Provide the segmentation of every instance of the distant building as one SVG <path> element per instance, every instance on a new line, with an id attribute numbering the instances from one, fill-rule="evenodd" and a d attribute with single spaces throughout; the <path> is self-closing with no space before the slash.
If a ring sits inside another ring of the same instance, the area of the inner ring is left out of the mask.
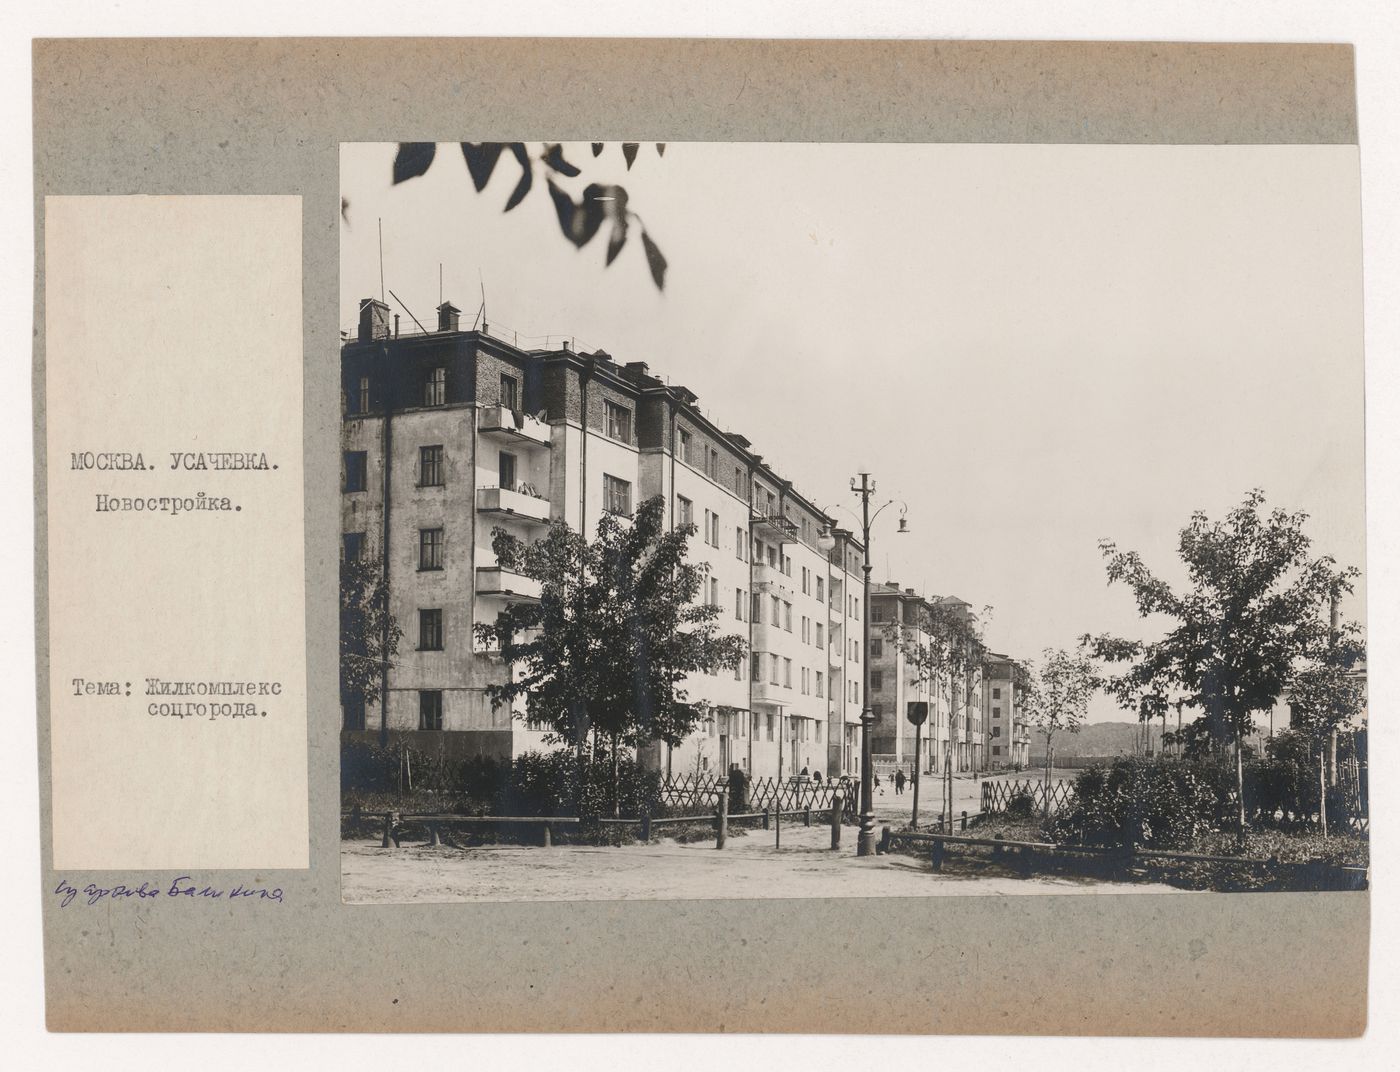
<path id="1" fill-rule="evenodd" d="M 860 543 L 768 466 L 743 436 L 722 431 L 699 408 L 694 393 L 651 375 L 645 362 L 617 365 L 606 352 L 578 353 L 566 343 L 557 349 L 527 350 L 480 330 L 462 330 L 456 306 L 440 305 L 436 330 L 401 334 L 382 301 L 362 300 L 357 336 L 342 343 L 342 555 L 381 559 L 393 613 L 405 634 L 376 710 L 346 699 L 343 715 L 346 734 L 389 732 L 440 752 L 508 758 L 543 745 L 543 729 L 525 721 L 525 706 L 494 708 L 486 691 L 511 670 L 474 639 L 474 624 L 491 620 L 511 601 L 539 599 L 540 583 L 500 567 L 491 547 L 496 526 L 530 540 L 559 520 L 591 536 L 604 512 L 628 516 L 643 499 L 664 496 L 671 526 L 696 525 L 688 553 L 708 568 L 702 598 L 719 607 L 719 629 L 746 637 L 749 651 L 736 671 L 691 677 L 684 685 L 701 718 L 700 731 L 675 749 L 655 744 L 642 758 L 671 773 L 725 771 L 732 762 L 759 775 L 807 769 L 833 775 L 858 771 L 861 658 Z M 825 555 L 816 542 L 823 529 L 833 530 L 837 545 Z"/>
<path id="2" fill-rule="evenodd" d="M 1030 726 L 1019 707 L 1014 675 L 1015 662 L 1007 656 L 990 652 L 984 665 L 984 723 L 987 735 L 988 767 L 995 770 L 1010 767 L 1027 767 L 1030 762 Z"/>
<path id="3" fill-rule="evenodd" d="M 917 761 L 925 772 L 941 772 L 949 759 L 954 772 L 989 769 L 983 671 L 973 668 L 949 695 L 946 684 L 931 685 L 910 660 L 906 646 L 928 644 L 927 618 L 936 606 L 976 619 L 969 603 L 954 596 L 920 596 L 914 589 L 888 582 L 872 588 L 871 603 L 870 701 L 875 719 L 872 736 L 874 756 L 881 768 L 906 767 Z M 919 734 L 919 756 L 915 756 L 916 731 L 907 718 L 910 703 L 928 703 L 930 713 Z"/>

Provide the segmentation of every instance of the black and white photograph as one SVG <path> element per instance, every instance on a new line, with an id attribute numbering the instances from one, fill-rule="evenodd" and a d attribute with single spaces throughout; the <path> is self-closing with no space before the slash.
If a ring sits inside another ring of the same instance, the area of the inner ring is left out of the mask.
<path id="1" fill-rule="evenodd" d="M 340 862 L 346 904 L 1367 890 L 1369 872 L 1363 355 L 1358 151 L 1352 146 L 523 142 L 343 143 L 340 150 Z"/>

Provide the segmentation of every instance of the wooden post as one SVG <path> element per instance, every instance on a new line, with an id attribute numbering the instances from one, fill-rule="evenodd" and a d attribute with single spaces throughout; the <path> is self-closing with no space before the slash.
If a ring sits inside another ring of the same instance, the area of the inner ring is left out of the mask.
<path id="1" fill-rule="evenodd" d="M 641 817 L 641 838 L 643 842 L 649 842 L 651 839 L 651 818 L 649 813 L 644 813 Z"/>
<path id="2" fill-rule="evenodd" d="M 809 802 L 804 808 L 804 826 L 809 827 L 811 826 L 811 806 Z"/>
<path id="3" fill-rule="evenodd" d="M 393 813 L 385 813 L 384 818 L 384 827 L 382 844 L 381 848 L 390 848 L 393 826 Z"/>
<path id="4" fill-rule="evenodd" d="M 429 823 L 429 847 L 440 847 L 442 843 L 439 830 L 438 823 Z"/>
<path id="5" fill-rule="evenodd" d="M 960 826 L 960 831 L 966 832 L 968 817 L 966 810 L 961 811 Z"/>
<path id="6" fill-rule="evenodd" d="M 882 828 L 881 838 L 877 846 L 877 853 L 884 853 L 888 852 L 891 841 L 891 827 L 885 824 Z"/>
<path id="7" fill-rule="evenodd" d="M 765 806 L 762 815 L 762 830 L 770 830 L 770 810 L 768 806 Z"/>
<path id="8" fill-rule="evenodd" d="M 844 803 L 842 795 L 839 790 L 833 793 L 830 817 L 831 831 L 831 850 L 840 850 L 842 817 Z"/>
<path id="9" fill-rule="evenodd" d="M 543 830 L 543 847 L 548 848 L 552 847 L 552 841 L 551 824 L 547 822 L 542 824 Z"/>
<path id="10" fill-rule="evenodd" d="M 727 836 L 728 816 L 728 790 L 722 787 L 718 795 L 717 834 L 716 848 L 721 850 L 725 848 Z"/>
<path id="11" fill-rule="evenodd" d="M 933 841 L 932 852 L 932 867 L 935 872 L 940 872 L 943 866 L 945 851 L 944 843 L 940 840 Z"/>

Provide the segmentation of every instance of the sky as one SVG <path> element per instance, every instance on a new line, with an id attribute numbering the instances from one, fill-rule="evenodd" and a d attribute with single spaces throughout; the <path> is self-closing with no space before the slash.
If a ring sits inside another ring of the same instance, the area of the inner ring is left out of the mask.
<path id="1" fill-rule="evenodd" d="M 567 335 L 692 389 L 712 421 L 749 437 L 754 449 L 818 506 L 855 508 L 849 476 L 868 470 L 889 508 L 872 531 L 874 578 L 991 607 L 985 631 L 992 649 L 1025 658 L 1100 631 L 1151 639 L 1126 587 L 1107 585 L 1099 539 L 1139 551 L 1160 577 L 1180 583 L 1176 535 L 1196 508 L 1218 518 L 1259 486 L 1271 505 L 1306 511 L 1315 550 L 1364 569 L 1364 425 L 1359 177 L 1356 147 L 709 144 L 644 145 L 629 171 L 616 142 L 595 159 L 586 144 L 563 147 L 583 175 L 558 182 L 578 199 L 586 182 L 619 183 L 669 265 L 664 293 L 653 286 L 635 222 L 620 256 L 605 268 L 606 233 L 579 250 L 563 237 L 537 161 L 534 189 L 510 214 L 501 212 L 520 170 L 505 156 L 483 193 L 475 192 L 456 144 L 441 145 L 427 174 L 392 186 L 393 145 L 342 146 L 341 328 L 353 330 L 359 298 L 380 294 L 379 228 L 382 223 L 384 285 L 430 327 L 441 292 L 474 319 L 483 296 L 493 333 L 509 327 L 529 347 Z M 1101 697 L 1091 707 L 1091 721 L 1132 718 Z M 1343 613 L 1365 620 L 1361 586 Z M 907 506 L 910 533 L 895 535 L 901 503 Z"/>

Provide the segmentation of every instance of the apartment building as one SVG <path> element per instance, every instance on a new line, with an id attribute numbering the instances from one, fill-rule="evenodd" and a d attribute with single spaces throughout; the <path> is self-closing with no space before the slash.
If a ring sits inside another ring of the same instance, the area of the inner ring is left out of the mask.
<path id="1" fill-rule="evenodd" d="M 747 637 L 749 652 L 737 670 L 689 678 L 682 686 L 701 716 L 700 730 L 680 746 L 646 748 L 643 759 L 672 774 L 723 771 L 733 764 L 760 775 L 803 770 L 854 774 L 859 754 L 858 650 L 845 650 L 847 623 L 860 620 L 851 579 L 861 557 L 860 544 L 765 463 L 745 437 L 721 430 L 703 413 L 693 392 L 652 375 L 643 361 L 618 365 L 603 351 L 526 350 L 490 334 L 489 325 L 462 331 L 459 311 L 448 302 L 438 309 L 437 331 L 400 334 L 384 302 L 365 298 L 355 339 L 343 341 L 343 554 L 382 556 L 392 613 L 406 633 L 376 712 L 345 705 L 346 733 L 390 732 L 455 755 L 513 756 L 543 746 L 542 730 L 527 723 L 523 701 L 513 710 L 494 708 L 485 690 L 512 670 L 474 640 L 474 624 L 492 620 L 509 601 L 539 599 L 539 583 L 501 568 L 492 549 L 492 531 L 500 526 L 528 541 L 559 521 L 591 535 L 604 512 L 628 516 L 642 500 L 663 495 L 672 527 L 695 525 L 688 553 L 706 567 L 702 598 L 717 607 L 720 630 Z M 819 546 L 824 532 L 836 538 L 829 553 Z"/>
<path id="2" fill-rule="evenodd" d="M 1014 679 L 1014 661 L 1005 655 L 990 652 L 984 666 L 984 721 L 986 729 L 987 762 L 990 769 L 1029 766 L 1030 727 L 1018 705 Z"/>
<path id="3" fill-rule="evenodd" d="M 872 733 L 874 754 L 880 767 L 907 769 L 916 761 L 924 772 L 942 772 L 950 758 L 953 771 L 960 772 L 987 769 L 984 674 L 976 669 L 951 686 L 947 681 L 930 682 L 908 655 L 908 646 L 921 647 L 930 643 L 926 625 L 936 605 L 975 618 L 969 603 L 956 597 L 920 596 L 914 589 L 887 582 L 871 588 L 870 699 L 875 722 Z M 929 715 L 919 733 L 918 756 L 915 752 L 916 730 L 907 717 L 910 703 L 927 702 Z"/>

